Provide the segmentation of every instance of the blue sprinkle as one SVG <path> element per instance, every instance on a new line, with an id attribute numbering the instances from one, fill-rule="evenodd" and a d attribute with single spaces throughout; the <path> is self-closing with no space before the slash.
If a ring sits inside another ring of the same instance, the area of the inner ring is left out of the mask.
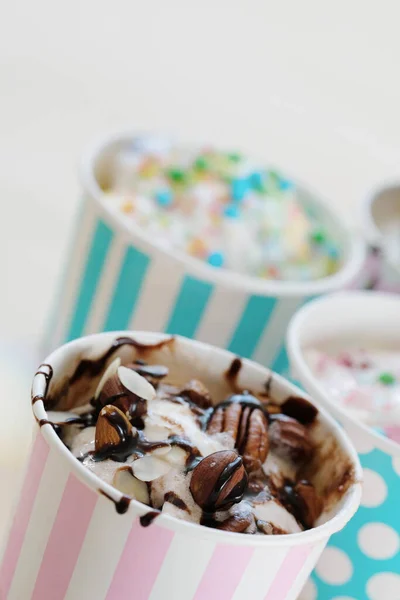
<path id="1" fill-rule="evenodd" d="M 208 259 L 208 263 L 211 265 L 215 267 L 219 267 L 223 266 L 224 260 L 223 254 L 220 252 L 214 252 L 209 255 Z"/>
<path id="2" fill-rule="evenodd" d="M 225 207 L 224 211 L 224 215 L 229 218 L 233 218 L 234 219 L 239 218 L 240 214 L 239 210 L 237 206 L 233 204 L 230 204 Z"/>
<path id="3" fill-rule="evenodd" d="M 331 258 L 335 260 L 337 260 L 339 257 L 339 251 L 337 247 L 332 244 L 329 244 L 327 247 L 327 255 Z"/>
<path id="4" fill-rule="evenodd" d="M 239 178 L 232 181 L 232 186 L 231 195 L 233 200 L 240 202 L 245 196 L 249 188 L 249 182 L 247 178 Z"/>
<path id="5" fill-rule="evenodd" d="M 165 190 L 160 190 L 155 193 L 155 198 L 159 205 L 162 206 L 166 207 L 171 205 L 172 203 L 173 198 L 172 193 L 169 189 L 163 189 Z"/>
<path id="6" fill-rule="evenodd" d="M 251 187 L 255 190 L 258 191 L 263 189 L 265 181 L 265 177 L 263 172 L 258 172 L 256 171 L 251 174 L 249 179 Z"/>
<path id="7" fill-rule="evenodd" d="M 283 191 L 286 191 L 291 190 L 294 188 L 294 184 L 292 181 L 285 179 L 280 179 L 279 182 L 279 189 Z"/>

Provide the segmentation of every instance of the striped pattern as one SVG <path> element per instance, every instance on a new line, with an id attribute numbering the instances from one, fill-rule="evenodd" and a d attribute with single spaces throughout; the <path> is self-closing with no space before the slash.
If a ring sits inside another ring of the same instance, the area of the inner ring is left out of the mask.
<path id="1" fill-rule="evenodd" d="M 227 348 L 233 352 L 255 360 L 281 373 L 286 373 L 288 365 L 287 357 L 283 345 L 287 325 L 291 317 L 308 298 L 281 298 L 247 294 L 245 290 L 229 288 L 197 278 L 184 267 L 154 248 L 145 247 L 139 238 L 132 246 L 125 234 L 116 230 L 102 217 L 96 216 L 97 206 L 87 199 L 71 258 L 71 263 L 64 280 L 65 299 L 61 302 L 58 321 L 49 336 L 48 349 L 53 348 L 73 338 L 103 330 L 129 329 L 161 331 L 179 334 Z"/>
<path id="2" fill-rule="evenodd" d="M 133 510 L 123 515 L 118 515 L 112 502 L 97 494 L 76 478 L 68 463 L 63 461 L 57 451 L 49 449 L 39 433 L 36 440 L 20 501 L 5 552 L 0 574 L 0 587 L 2 600 L 84 600 L 91 598 L 98 600 L 195 600 L 245 600 L 250 597 L 254 600 L 294 600 L 309 574 L 326 540 L 315 545 L 290 548 L 253 548 L 216 543 L 210 539 L 193 537 L 166 529 L 155 523 L 147 528 L 141 527 Z"/>

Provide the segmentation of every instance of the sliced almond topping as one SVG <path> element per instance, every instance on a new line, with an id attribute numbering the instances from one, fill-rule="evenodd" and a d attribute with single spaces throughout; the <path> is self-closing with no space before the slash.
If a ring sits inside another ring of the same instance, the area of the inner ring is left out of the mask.
<path id="1" fill-rule="evenodd" d="M 106 447 L 118 446 L 122 442 L 132 433 L 132 427 L 129 421 L 122 411 L 116 407 L 111 405 L 106 405 L 101 411 L 97 421 L 95 435 L 95 447 L 96 453 Z"/>
<path id="2" fill-rule="evenodd" d="M 117 371 L 119 379 L 124 387 L 131 392 L 144 399 L 150 401 L 154 399 L 156 395 L 156 392 L 153 386 L 143 377 L 133 370 L 123 366 L 120 366 Z"/>
<path id="3" fill-rule="evenodd" d="M 117 371 L 121 364 L 121 360 L 118 356 L 114 361 L 111 362 L 103 374 L 98 385 L 94 396 L 95 400 L 97 400 L 107 380 L 117 373 Z"/>
<path id="4" fill-rule="evenodd" d="M 149 504 L 150 500 L 146 483 L 137 479 L 129 468 L 121 468 L 115 472 L 113 480 L 113 485 L 121 492 L 145 504 Z"/>
<path id="5" fill-rule="evenodd" d="M 164 475 L 171 469 L 171 465 L 164 460 L 155 456 L 146 456 L 135 461 L 132 466 L 133 471 L 135 476 L 142 481 L 152 481 Z"/>

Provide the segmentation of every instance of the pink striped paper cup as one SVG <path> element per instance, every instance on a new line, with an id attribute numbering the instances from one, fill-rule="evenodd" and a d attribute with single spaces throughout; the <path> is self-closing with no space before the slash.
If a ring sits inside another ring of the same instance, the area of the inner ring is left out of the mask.
<path id="1" fill-rule="evenodd" d="M 232 600 L 295 600 L 331 535 L 343 528 L 358 508 L 361 494 L 361 472 L 356 453 L 345 434 L 328 414 L 321 409 L 313 430 L 320 440 L 330 439 L 336 450 L 324 458 L 324 466 L 316 476 L 314 484 L 332 488 L 332 481 L 344 481 L 346 474 L 352 473 L 345 491 L 336 493 L 319 526 L 301 533 L 277 536 L 254 536 L 218 531 L 161 514 L 149 527 L 141 527 L 139 517 L 149 512 L 149 507 L 134 500 L 124 507 L 122 494 L 89 471 L 69 452 L 47 421 L 46 407 L 56 402 L 56 408 L 70 408 L 73 400 L 83 404 L 90 399 L 98 382 L 103 368 L 118 355 L 124 361 L 132 360 L 138 353 L 151 354 L 151 362 L 161 362 L 169 367 L 171 378 L 178 383 L 189 376 L 201 378 L 217 398 L 232 391 L 232 380 L 223 376 L 237 357 L 230 352 L 178 336 L 171 338 L 163 334 L 145 333 L 109 332 L 78 339 L 63 346 L 50 355 L 36 373 L 32 387 L 33 411 L 39 426 L 14 519 L 2 557 L 0 572 L 0 595 L 3 600 Z M 281 377 L 250 361 L 243 360 L 234 384 L 260 392 L 268 389 L 272 398 L 279 403 L 301 391 Z M 144 345 L 138 349 L 130 345 L 112 346 L 120 336 L 130 336 Z"/>

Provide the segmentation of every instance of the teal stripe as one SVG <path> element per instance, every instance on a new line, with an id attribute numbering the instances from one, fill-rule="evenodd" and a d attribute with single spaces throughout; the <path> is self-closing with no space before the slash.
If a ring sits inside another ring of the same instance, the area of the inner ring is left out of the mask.
<path id="1" fill-rule="evenodd" d="M 67 337 L 67 340 L 74 339 L 82 335 L 91 307 L 109 248 L 113 237 L 113 232 L 103 221 L 99 220 L 94 231 L 90 248 L 80 285 L 80 289 L 74 310 Z"/>
<path id="2" fill-rule="evenodd" d="M 251 296 L 244 310 L 240 321 L 233 335 L 228 347 L 230 351 L 250 359 L 270 318 L 275 306 L 277 299 L 273 297 L 257 296 Z M 226 309 L 229 310 L 229 305 Z"/>
<path id="3" fill-rule="evenodd" d="M 124 258 L 120 271 L 117 283 L 111 303 L 103 328 L 106 331 L 123 329 L 127 328 L 133 314 L 150 261 L 148 256 L 133 247 L 129 247 L 126 252 Z"/>
<path id="4" fill-rule="evenodd" d="M 51 316 L 48 322 L 44 339 L 44 346 L 47 352 L 49 344 L 52 346 L 54 342 L 53 335 L 56 325 L 63 293 L 67 283 L 67 279 L 71 273 L 71 269 L 76 266 L 71 265 L 71 258 L 74 248 L 82 234 L 82 224 L 87 204 L 86 200 L 82 199 L 79 203 L 76 213 L 73 218 L 72 231 L 72 235 L 70 235 L 66 257 L 62 270 L 62 274 L 58 281 L 56 294 L 52 303 Z M 53 346 L 49 349 L 53 350 Z"/>
<path id="5" fill-rule="evenodd" d="M 214 287 L 212 284 L 201 281 L 190 276 L 185 276 L 182 284 L 166 329 L 166 333 L 182 335 L 188 337 L 194 337 L 194 336 Z"/>
<path id="6" fill-rule="evenodd" d="M 289 368 L 289 362 L 288 357 L 285 346 L 283 345 L 276 355 L 274 360 L 270 368 L 274 371 L 285 376 L 289 375 L 288 374 Z"/>

